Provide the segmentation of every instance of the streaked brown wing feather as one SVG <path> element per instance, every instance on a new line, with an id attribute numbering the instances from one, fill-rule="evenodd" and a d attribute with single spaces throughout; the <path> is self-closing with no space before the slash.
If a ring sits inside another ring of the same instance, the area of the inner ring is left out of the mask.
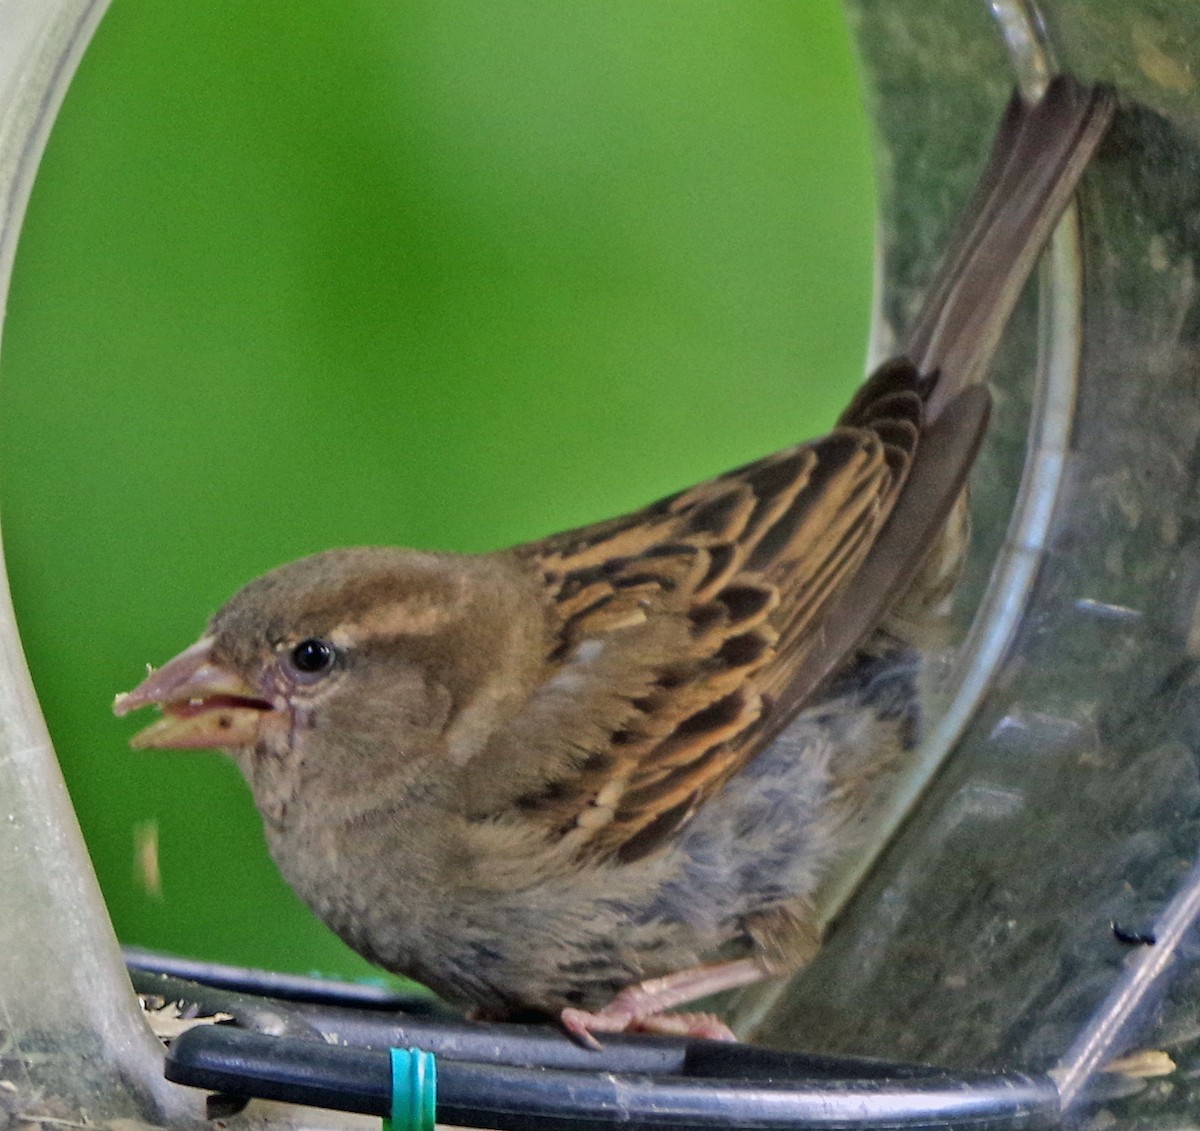
<path id="1" fill-rule="evenodd" d="M 525 818 L 545 821 L 548 835 L 563 839 L 583 857 L 629 859 L 652 849 L 761 748 L 766 725 L 797 708 L 784 697 L 800 665 L 823 667 L 823 616 L 868 555 L 905 481 L 921 433 L 922 383 L 912 365 L 895 361 L 882 368 L 864 387 L 832 434 L 733 471 L 623 518 L 561 535 L 513 551 L 541 569 L 557 630 L 544 687 L 502 742 L 515 752 L 547 733 L 589 735 L 576 750 L 547 752 L 536 780 L 521 780 L 514 802 Z M 584 711 L 592 717 L 557 727 L 553 715 Z M 492 768 L 503 778 L 505 754 L 499 746 L 490 752 Z"/>

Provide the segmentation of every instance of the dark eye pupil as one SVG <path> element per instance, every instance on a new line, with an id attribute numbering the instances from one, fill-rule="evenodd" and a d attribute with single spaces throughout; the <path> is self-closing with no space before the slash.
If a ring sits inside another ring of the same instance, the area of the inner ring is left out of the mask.
<path id="1" fill-rule="evenodd" d="M 332 665 L 335 653 L 332 645 L 323 640 L 312 638 L 301 641 L 291 651 L 291 660 L 297 670 L 308 675 L 325 671 Z"/>

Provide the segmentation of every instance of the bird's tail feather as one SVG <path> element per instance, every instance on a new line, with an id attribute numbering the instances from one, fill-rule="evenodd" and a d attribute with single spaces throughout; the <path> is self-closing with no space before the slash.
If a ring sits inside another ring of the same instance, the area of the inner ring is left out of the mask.
<path id="1" fill-rule="evenodd" d="M 1052 79 L 1042 97 L 1030 104 L 1014 93 L 1001 122 L 988 161 L 924 301 L 922 309 L 903 352 L 923 372 L 940 374 L 926 408 L 932 421 L 963 388 L 982 379 L 1006 323 L 1040 251 L 1059 220 L 1112 117 L 1116 99 L 1111 87 L 1086 85 L 1065 74 Z"/>

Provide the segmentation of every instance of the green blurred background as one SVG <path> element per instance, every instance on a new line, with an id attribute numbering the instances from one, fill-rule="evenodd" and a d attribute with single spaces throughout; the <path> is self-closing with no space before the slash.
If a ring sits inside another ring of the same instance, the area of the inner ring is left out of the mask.
<path id="1" fill-rule="evenodd" d="M 73 85 L 49 145 L 20 245 L 0 368 L 0 494 L 10 578 L 32 670 L 121 940 L 236 963 L 355 975 L 369 971 L 284 888 L 263 848 L 258 819 L 233 765 L 208 754 L 132 754 L 124 744 L 140 721 L 111 718 L 111 697 L 195 638 L 210 613 L 244 581 L 283 561 L 327 546 L 382 542 L 479 551 L 613 514 L 824 429 L 861 375 L 868 315 L 873 211 L 866 128 L 847 31 L 834 0 L 582 0 L 258 3 L 115 0 Z M 161 892 L 149 890 L 134 857 L 137 828 L 158 828 Z"/>

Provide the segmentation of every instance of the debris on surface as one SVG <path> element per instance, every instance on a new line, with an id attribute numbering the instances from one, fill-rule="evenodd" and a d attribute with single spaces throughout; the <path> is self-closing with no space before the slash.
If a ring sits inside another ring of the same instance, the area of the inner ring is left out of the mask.
<path id="1" fill-rule="evenodd" d="M 151 1029 L 160 1040 L 168 1043 L 184 1032 L 199 1025 L 220 1023 L 233 1020 L 233 1015 L 222 1012 L 201 1015 L 195 1005 L 181 1009 L 178 1003 L 153 996 L 139 995 L 139 1000 Z"/>

